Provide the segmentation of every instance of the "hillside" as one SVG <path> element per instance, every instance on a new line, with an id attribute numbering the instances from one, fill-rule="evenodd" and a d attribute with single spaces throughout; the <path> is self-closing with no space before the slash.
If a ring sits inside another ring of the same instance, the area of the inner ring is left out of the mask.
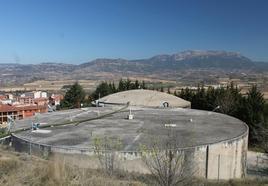
<path id="1" fill-rule="evenodd" d="M 214 51 L 192 51 L 191 50 L 169 55 L 167 54 L 157 55 L 147 59 L 132 60 L 120 59 L 108 59 L 102 58 L 98 59 L 78 65 L 58 63 L 25 64 L 0 64 L 0 85 L 5 86 L 11 84 L 21 84 L 38 80 L 62 80 L 71 79 L 75 80 L 82 79 L 114 79 L 127 76 L 153 76 L 162 77 L 165 79 L 173 78 L 177 76 L 177 74 L 186 74 L 189 72 L 194 72 L 189 75 L 197 73 L 198 74 L 204 72 L 204 70 L 206 75 L 218 73 L 219 74 L 223 73 L 244 72 L 263 72 L 268 71 L 268 63 L 260 62 L 255 62 L 244 56 L 236 52 Z"/>

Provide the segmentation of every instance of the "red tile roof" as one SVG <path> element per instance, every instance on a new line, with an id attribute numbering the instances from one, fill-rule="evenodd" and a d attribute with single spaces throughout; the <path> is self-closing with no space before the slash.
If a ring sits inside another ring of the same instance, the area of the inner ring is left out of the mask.
<path id="1" fill-rule="evenodd" d="M 8 112 L 17 111 L 16 107 L 11 105 L 5 104 L 0 104 L 0 112 Z"/>
<path id="2" fill-rule="evenodd" d="M 2 95 L 0 95 L 0 100 L 6 100 L 6 96 Z"/>
<path id="3" fill-rule="evenodd" d="M 46 109 L 47 107 L 47 105 L 37 106 L 39 105 L 18 105 L 14 106 L 6 104 L 0 104 L 0 112 L 9 112 L 16 111 L 31 110 L 42 109 Z"/>
<path id="4" fill-rule="evenodd" d="M 52 98 L 51 99 L 57 100 L 61 100 L 65 97 L 62 95 L 54 95 L 50 97 Z"/>
<path id="5" fill-rule="evenodd" d="M 47 98 L 35 98 L 34 101 L 47 101 L 49 99 Z"/>
<path id="6" fill-rule="evenodd" d="M 16 106 L 16 109 L 20 111 L 25 110 L 32 110 L 39 109 L 43 109 L 47 108 L 47 105 L 41 105 L 43 106 L 35 105 L 18 105 L 20 106 Z"/>

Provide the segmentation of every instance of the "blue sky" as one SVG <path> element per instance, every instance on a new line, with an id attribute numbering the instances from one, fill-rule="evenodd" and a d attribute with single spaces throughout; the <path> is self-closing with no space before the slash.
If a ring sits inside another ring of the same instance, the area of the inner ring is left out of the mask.
<path id="1" fill-rule="evenodd" d="M 169 54 L 189 49 L 200 50 L 223 50 L 240 52 L 253 60 L 268 61 L 268 1 L 264 0 L 95 0 L 0 0 L 0 63 L 31 63 L 50 62 L 83 63 L 98 58 L 122 58 L 131 59 L 146 58 L 158 54 Z"/>

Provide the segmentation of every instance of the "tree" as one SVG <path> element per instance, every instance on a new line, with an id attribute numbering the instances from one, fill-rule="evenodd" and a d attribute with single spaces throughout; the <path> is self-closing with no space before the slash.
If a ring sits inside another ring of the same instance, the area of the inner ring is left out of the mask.
<path id="1" fill-rule="evenodd" d="M 122 143 L 120 139 L 118 138 L 105 137 L 103 138 L 95 138 L 94 141 L 94 151 L 97 156 L 100 163 L 101 167 L 109 176 L 113 175 L 114 171 L 117 169 L 119 164 L 117 162 L 118 160 L 116 156 L 116 151 L 117 151 L 121 150 L 122 146 Z"/>
<path id="2" fill-rule="evenodd" d="M 221 106 L 219 108 L 219 112 L 233 116 L 235 116 L 237 112 L 238 106 L 242 97 L 242 95 L 237 87 L 234 87 L 233 83 L 231 83 L 231 85 L 226 88 L 227 89 L 221 88 L 216 90 L 215 93 L 215 98 L 214 103 L 215 101 L 214 108 L 217 106 Z"/>
<path id="3" fill-rule="evenodd" d="M 83 102 L 83 107 L 88 107 L 92 106 L 92 102 L 91 104 L 92 100 L 92 97 L 90 95 L 86 95 L 88 96 L 85 96 L 85 98 Z"/>
<path id="4" fill-rule="evenodd" d="M 142 81 L 141 88 L 142 89 L 146 89 L 147 88 L 145 84 L 145 81 Z"/>
<path id="5" fill-rule="evenodd" d="M 209 87 L 206 91 L 203 86 L 199 86 L 196 92 L 193 91 L 187 88 L 182 90 L 178 96 L 191 102 L 192 108 L 196 109 L 211 110 L 219 112 L 233 116 L 243 121 L 248 125 L 249 129 L 249 146 L 256 146 L 266 149 L 267 147 L 267 138 L 268 132 L 264 132 L 268 130 L 268 106 L 265 105 L 265 101 L 262 93 L 258 90 L 256 86 L 252 86 L 248 92 L 246 96 L 243 96 L 237 86 L 232 83 L 225 88 L 217 88 Z M 218 105 L 220 109 L 214 110 Z"/>
<path id="6" fill-rule="evenodd" d="M 190 89 L 187 87 L 185 88 L 187 89 L 183 89 L 176 95 L 182 98 L 191 102 L 193 101 L 194 92 Z"/>
<path id="7" fill-rule="evenodd" d="M 266 102 L 264 106 L 264 118 L 266 123 L 266 127 L 268 127 L 268 102 Z"/>
<path id="8" fill-rule="evenodd" d="M 142 88 L 147 88 L 145 87 L 145 83 L 143 80 L 142 84 L 137 80 L 134 82 L 133 83 L 130 79 L 122 80 L 124 79 L 120 79 L 118 86 L 117 88 L 114 83 L 115 82 L 111 83 L 112 82 L 107 83 L 105 80 L 105 82 L 101 82 L 97 87 L 95 91 L 93 92 L 92 96 L 94 99 L 98 99 L 99 97 L 103 97 L 113 93 L 129 90 L 137 89 Z"/>
<path id="9" fill-rule="evenodd" d="M 112 84 L 112 92 L 115 93 L 117 92 L 117 88 L 115 86 L 114 81 Z"/>
<path id="10" fill-rule="evenodd" d="M 162 140 L 156 139 L 152 139 L 149 145 L 139 145 L 142 153 L 142 159 L 148 168 L 158 185 L 163 186 L 173 186 L 181 184 L 184 185 L 192 179 L 193 173 L 193 167 L 191 167 L 191 163 L 187 162 L 187 157 L 184 151 L 176 150 L 178 142 L 176 140 L 176 135 L 171 129 L 167 129 L 168 131 L 167 139 Z"/>
<path id="11" fill-rule="evenodd" d="M 259 123 L 264 121 L 264 117 L 263 117 L 265 101 L 263 97 L 263 95 L 257 88 L 257 86 L 252 86 L 252 87 L 247 94 L 247 102 L 252 115 L 250 115 L 250 119 L 252 123 Z"/>
<path id="12" fill-rule="evenodd" d="M 120 79 L 118 87 L 118 92 L 125 91 L 126 89 L 125 84 L 123 79 Z"/>
<path id="13" fill-rule="evenodd" d="M 249 127 L 249 141 L 251 145 L 254 145 L 261 144 L 264 138 L 263 130 L 266 128 L 265 123 L 264 115 L 265 101 L 263 97 L 263 94 L 258 90 L 256 86 L 252 86 L 252 87 L 247 94 L 247 96 L 243 99 L 241 101 L 239 105 L 239 111 L 238 111 L 236 116 L 240 119 L 244 121 Z"/>
<path id="14" fill-rule="evenodd" d="M 171 94 L 169 86 L 167 92 L 169 94 Z"/>
<path id="15" fill-rule="evenodd" d="M 268 129 L 266 126 L 265 129 L 264 127 L 262 131 L 263 135 L 262 133 L 263 137 L 262 148 L 264 149 L 265 153 L 267 153 L 268 155 Z"/>
<path id="16" fill-rule="evenodd" d="M 79 82 L 77 82 L 71 86 L 66 93 L 62 102 L 61 103 L 61 107 L 64 108 L 79 108 L 81 107 L 81 103 L 83 103 L 85 96 L 85 92 L 82 86 L 77 83 Z"/>
<path id="17" fill-rule="evenodd" d="M 207 106 L 206 93 L 204 86 L 202 84 L 201 88 L 199 84 L 198 87 L 197 92 L 193 95 L 192 100 L 192 107 L 196 109 L 198 109 L 207 110 L 208 104 Z"/>
<path id="18" fill-rule="evenodd" d="M 130 79 L 126 79 L 128 80 L 125 80 L 125 90 L 130 90 L 132 88 L 131 84 L 132 84 Z"/>
<path id="19" fill-rule="evenodd" d="M 101 82 L 97 87 L 95 91 L 92 96 L 93 96 L 94 99 L 98 99 L 100 95 L 100 97 L 103 97 L 112 93 L 114 93 L 114 90 L 115 92 L 113 85 L 111 84 L 106 83 L 108 82 Z"/>
<path id="20" fill-rule="evenodd" d="M 139 89 L 140 87 L 139 81 L 137 79 L 135 82 L 135 89 Z"/>
<path id="21" fill-rule="evenodd" d="M 111 83 L 110 81 L 108 85 L 109 87 L 109 92 L 114 93 L 112 84 Z"/>

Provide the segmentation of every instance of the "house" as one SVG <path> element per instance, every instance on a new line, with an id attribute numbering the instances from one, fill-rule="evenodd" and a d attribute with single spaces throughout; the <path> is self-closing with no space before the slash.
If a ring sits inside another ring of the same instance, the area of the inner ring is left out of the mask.
<path id="1" fill-rule="evenodd" d="M 16 105 L 4 104 L 0 104 L 0 124 L 3 124 L 7 122 L 8 118 L 7 116 L 11 116 L 14 119 L 22 119 L 28 117 L 34 116 L 36 112 L 37 113 L 43 113 L 48 112 L 48 108 L 47 105 L 39 105 L 35 104 L 23 105 Z"/>
<path id="2" fill-rule="evenodd" d="M 15 106 L 14 106 L 7 104 L 0 104 L 0 124 L 2 124 L 6 123 L 8 119 L 7 116 L 11 116 L 14 119 L 22 119 L 23 117 L 22 111 L 21 113 Z"/>
<path id="3" fill-rule="evenodd" d="M 6 100 L 6 96 L 4 95 L 0 95 L 0 101 Z"/>
<path id="4" fill-rule="evenodd" d="M 42 105 L 48 105 L 49 101 L 48 102 L 48 98 L 43 98 L 42 96 L 41 98 L 37 98 L 33 99 L 34 104 L 41 106 Z"/>
<path id="5" fill-rule="evenodd" d="M 16 108 L 18 111 L 22 113 L 23 118 L 30 117 L 35 115 L 35 113 L 43 113 L 48 112 L 48 108 L 47 105 L 19 105 L 17 106 L 16 107 Z M 19 119 L 21 119 L 20 117 Z"/>
<path id="6" fill-rule="evenodd" d="M 19 99 L 18 99 L 20 104 L 24 105 L 25 104 L 34 104 L 34 98 L 27 96 L 23 97 L 19 97 Z"/>
<path id="7" fill-rule="evenodd" d="M 52 94 L 49 98 L 49 105 L 54 106 L 60 105 L 60 101 L 63 100 L 64 96 L 63 98 L 63 95 L 57 94 Z"/>
<path id="8" fill-rule="evenodd" d="M 0 95 L 0 103 L 5 104 L 12 104 L 14 100 L 13 99 L 13 95 L 11 94 L 7 94 L 5 95 Z"/>
<path id="9" fill-rule="evenodd" d="M 39 98 L 47 98 L 47 93 L 42 91 L 35 91 L 31 92 L 27 92 L 21 95 L 21 97 L 30 97 L 34 99 Z"/>

